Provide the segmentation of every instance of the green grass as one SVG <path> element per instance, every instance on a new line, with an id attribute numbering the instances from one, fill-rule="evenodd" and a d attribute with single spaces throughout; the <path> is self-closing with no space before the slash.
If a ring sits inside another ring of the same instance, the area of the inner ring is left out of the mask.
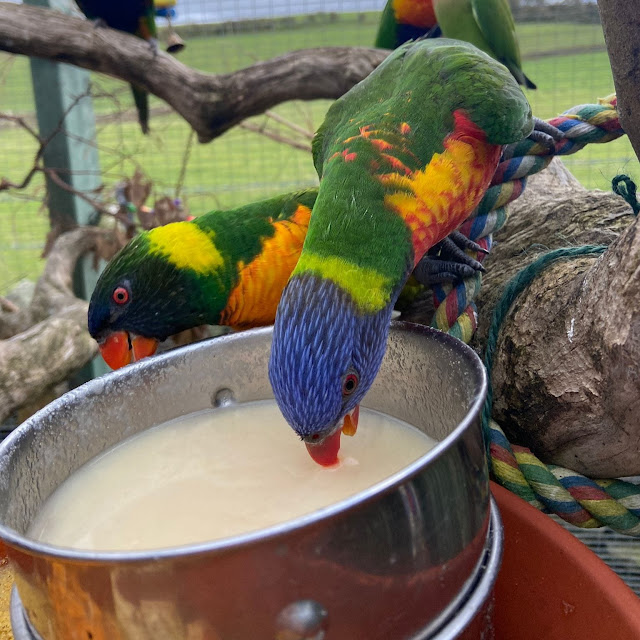
<path id="1" fill-rule="evenodd" d="M 227 208 L 283 191 L 298 189 L 317 182 L 309 154 L 237 127 L 209 144 L 192 146 L 182 192 L 192 213 L 199 214 L 214 208 Z M 518 28 L 526 73 L 538 84 L 539 90 L 527 93 L 535 114 L 546 119 L 576 104 L 589 103 L 614 91 L 610 69 L 599 25 L 525 24 Z M 98 118 L 98 143 L 103 182 L 109 187 L 105 193 L 110 198 L 112 185 L 140 166 L 153 181 L 156 195 L 173 195 L 179 179 L 182 159 L 190 132 L 183 120 L 176 115 L 153 116 L 151 136 L 143 137 L 132 117 L 132 105 L 128 87 L 115 79 L 93 75 L 96 91 L 115 94 L 126 116 L 119 121 L 105 121 L 99 117 L 116 111 L 113 99 L 100 98 L 93 102 Z M 189 36 L 187 49 L 179 56 L 183 63 L 210 72 L 225 73 L 297 48 L 351 44 L 369 46 L 377 28 L 375 16 L 369 15 L 360 23 L 355 15 L 345 15 L 336 23 L 308 24 L 302 21 L 297 29 L 219 36 Z M 22 277 L 36 278 L 43 264 L 38 257 L 48 228 L 47 212 L 42 209 L 42 180 L 36 179 L 27 193 L 0 193 L 0 294 Z M 622 171 L 638 178 L 638 165 L 627 139 L 601 145 L 592 145 L 565 160 L 568 166 L 586 187 L 609 189 L 611 177 Z M 0 54 L 0 112 L 33 116 L 33 102 L 28 59 Z M 0 176 L 18 182 L 29 168 L 37 146 L 21 129 L 0 128 Z M 313 131 L 320 123 L 329 104 L 328 100 L 309 103 L 288 103 L 275 109 L 281 115 Z M 560 49 L 583 51 L 574 55 L 552 55 Z M 286 128 L 279 127 L 281 134 L 290 135 Z M 164 104 L 153 98 L 152 107 Z M 252 120 L 261 124 L 263 116 Z"/>

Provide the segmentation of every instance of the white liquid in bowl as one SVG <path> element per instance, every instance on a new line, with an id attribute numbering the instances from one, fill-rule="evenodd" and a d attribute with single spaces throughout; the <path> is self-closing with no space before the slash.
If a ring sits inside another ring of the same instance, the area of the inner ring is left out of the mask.
<path id="1" fill-rule="evenodd" d="M 102 551 L 154 549 L 200 542 L 249 532 L 293 519 L 349 497 L 392 475 L 423 455 L 435 445 L 435 441 L 410 425 L 377 412 L 361 408 L 358 432 L 354 437 L 343 436 L 339 464 L 329 468 L 321 467 L 311 460 L 304 445 L 287 424 L 272 400 L 192 414 L 149 429 L 123 442 L 92 460 L 69 477 L 48 499 L 30 527 L 28 535 L 37 540 L 60 546 Z"/>

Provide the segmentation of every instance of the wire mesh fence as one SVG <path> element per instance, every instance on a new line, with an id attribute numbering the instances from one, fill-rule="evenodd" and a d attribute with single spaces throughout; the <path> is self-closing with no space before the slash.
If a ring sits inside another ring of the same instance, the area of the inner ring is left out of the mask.
<path id="1" fill-rule="evenodd" d="M 112 202 L 114 186 L 138 169 L 152 181 L 152 197 L 181 197 L 190 213 L 197 216 L 214 208 L 228 208 L 284 191 L 307 187 L 317 182 L 310 154 L 311 136 L 321 122 L 329 101 L 285 103 L 263 116 L 253 118 L 208 144 L 198 144 L 186 123 L 159 99 L 151 98 L 150 135 L 144 136 L 139 129 L 129 88 L 122 82 L 92 73 L 91 89 L 97 126 L 96 143 L 100 158 L 101 201 Z M 384 0 L 234 0 L 178 0 L 174 26 L 187 45 L 178 58 L 185 64 L 211 73 L 226 73 L 292 50 L 317 46 L 350 45 L 372 46 Z M 513 2 L 525 72 L 539 87 L 527 93 L 535 115 L 547 119 L 577 104 L 593 102 L 614 91 L 610 68 L 595 3 L 573 1 L 561 3 Z M 43 176 L 37 173 L 25 187 L 0 190 L 0 294 L 4 294 L 23 278 L 35 279 L 42 268 L 41 254 L 49 227 Z M 0 177 L 19 186 L 29 174 L 39 144 L 23 125 L 36 126 L 29 59 L 0 53 Z M 591 145 L 565 162 L 586 187 L 608 189 L 611 178 L 619 172 L 637 174 L 637 161 L 626 138 L 604 145 Z"/>

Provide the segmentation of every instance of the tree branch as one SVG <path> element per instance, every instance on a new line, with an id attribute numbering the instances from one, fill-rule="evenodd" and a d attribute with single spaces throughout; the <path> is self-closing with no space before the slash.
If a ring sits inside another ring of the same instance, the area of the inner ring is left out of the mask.
<path id="1" fill-rule="evenodd" d="M 73 305 L 8 340 L 0 341 L 0 421 L 5 419 L 13 411 L 29 401 L 39 397 L 53 386 L 67 379 L 91 359 L 97 352 L 97 345 L 86 330 L 87 302 L 78 300 Z"/>
<path id="2" fill-rule="evenodd" d="M 0 421 L 31 400 L 38 398 L 52 387 L 67 379 L 90 360 L 97 353 L 97 345 L 87 331 L 87 302 L 77 298 L 72 291 L 72 278 L 77 260 L 88 251 L 95 250 L 104 255 L 113 254 L 119 248 L 112 231 L 94 227 L 82 227 L 60 235 L 53 246 L 42 275 L 38 281 L 30 305 L 16 310 L 6 310 L 0 314 L 0 336 L 8 339 L 0 339 Z"/>
<path id="3" fill-rule="evenodd" d="M 201 142 L 208 142 L 244 119 L 259 114 L 276 105 L 289 100 L 335 99 L 341 96 L 382 62 L 390 52 L 378 49 L 341 47 L 298 50 L 229 74 L 208 74 L 189 68 L 160 50 L 154 53 L 145 41 L 121 32 L 105 28 L 95 28 L 91 22 L 46 9 L 0 1 L 0 50 L 68 63 L 116 77 L 144 88 L 167 102 L 192 126 Z"/>
<path id="4" fill-rule="evenodd" d="M 625 200 L 611 193 L 584 190 L 554 159 L 555 171 L 544 171 L 530 178 L 524 194 L 510 205 L 510 221 L 496 236 L 497 242 L 485 263 L 487 272 L 478 301 L 479 323 L 473 346 L 483 348 L 495 308 L 507 281 L 546 251 L 564 247 L 605 244 L 610 246 L 602 256 L 588 255 L 558 262 L 545 268 L 516 300 L 502 323 L 492 371 L 494 400 L 493 415 L 514 443 L 529 446 L 541 459 L 596 477 L 614 477 L 640 474 L 640 424 L 636 418 L 640 402 L 638 362 L 640 358 L 640 311 L 636 302 L 640 293 L 640 223 Z"/>
<path id="5" fill-rule="evenodd" d="M 636 155 L 640 160 L 640 94 L 638 90 L 640 83 L 640 50 L 638 46 L 640 39 L 640 0 L 597 0 L 618 101 L 618 111 L 622 127 L 632 143 Z"/>

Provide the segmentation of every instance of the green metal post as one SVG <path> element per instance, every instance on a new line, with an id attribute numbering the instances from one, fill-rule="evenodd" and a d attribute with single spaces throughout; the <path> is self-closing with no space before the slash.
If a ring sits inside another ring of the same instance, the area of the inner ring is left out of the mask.
<path id="1" fill-rule="evenodd" d="M 40 136 L 44 138 L 54 135 L 42 154 L 45 167 L 55 169 L 58 176 L 78 192 L 91 192 L 101 185 L 101 180 L 98 153 L 96 145 L 96 130 L 92 99 L 89 94 L 90 76 L 87 71 L 70 65 L 34 58 L 30 58 L 35 103 Z M 62 188 L 47 178 L 48 203 L 51 225 L 63 230 L 79 225 L 94 224 L 97 220 L 97 213 L 91 205 L 76 195 Z M 92 292 L 101 269 L 94 269 L 92 256 L 86 256 L 79 261 L 74 280 L 76 294 L 87 300 Z M 72 13 L 75 5 L 69 0 L 23 0 L 27 4 L 51 8 L 66 13 Z M 78 383 L 104 373 L 108 370 L 101 358 L 96 358 L 79 373 Z"/>

